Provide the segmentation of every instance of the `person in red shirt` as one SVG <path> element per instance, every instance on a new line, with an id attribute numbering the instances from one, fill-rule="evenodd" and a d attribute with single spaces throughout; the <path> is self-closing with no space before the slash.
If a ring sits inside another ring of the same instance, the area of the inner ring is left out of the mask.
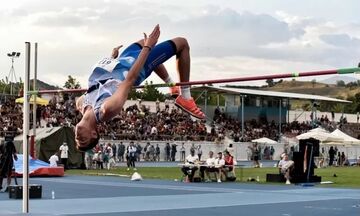
<path id="1" fill-rule="evenodd" d="M 226 150 L 227 151 L 224 151 L 225 158 L 224 156 L 225 164 L 225 168 L 223 170 L 224 175 L 225 175 L 227 180 L 229 181 L 233 181 L 237 179 L 236 178 L 234 166 L 237 163 L 234 161 L 234 157 Z"/>
<path id="2" fill-rule="evenodd" d="M 225 165 L 228 169 L 228 171 L 232 171 L 233 169 L 234 161 L 233 157 L 228 151 L 224 151 L 224 155 L 225 155 L 224 159 L 225 161 Z"/>

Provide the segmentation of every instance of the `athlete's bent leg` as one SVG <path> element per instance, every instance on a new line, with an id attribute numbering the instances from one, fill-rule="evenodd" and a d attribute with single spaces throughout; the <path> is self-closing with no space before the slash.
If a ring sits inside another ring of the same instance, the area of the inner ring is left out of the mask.
<path id="1" fill-rule="evenodd" d="M 176 60 L 178 74 L 179 76 L 180 82 L 188 82 L 190 77 L 190 65 L 191 61 L 190 58 L 190 47 L 187 40 L 181 37 L 176 38 L 172 39 L 176 47 L 176 54 L 177 62 Z M 191 96 L 190 90 L 190 86 L 181 86 L 181 96 L 178 96 L 175 101 L 175 105 L 187 112 L 193 116 L 200 119 L 205 119 L 205 114 L 196 106 L 195 102 Z"/>

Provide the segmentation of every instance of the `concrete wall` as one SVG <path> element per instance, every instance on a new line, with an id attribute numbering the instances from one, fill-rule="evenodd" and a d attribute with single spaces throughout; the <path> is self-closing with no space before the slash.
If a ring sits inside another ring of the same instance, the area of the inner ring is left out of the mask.
<path id="1" fill-rule="evenodd" d="M 171 146 L 171 144 L 175 143 L 177 146 L 176 160 L 179 161 L 180 159 L 180 152 L 181 144 L 184 143 L 186 157 L 190 153 L 190 149 L 193 143 L 196 148 L 200 144 L 203 153 L 202 158 L 206 159 L 208 156 L 208 152 L 212 150 L 215 154 L 220 151 L 224 151 L 228 146 L 227 144 L 217 144 L 213 142 L 189 142 L 174 141 L 174 142 L 169 142 Z M 237 160 L 247 160 L 248 156 L 247 157 L 247 152 L 248 146 L 252 145 L 252 143 L 239 143 L 241 142 L 233 144 L 234 151 L 234 155 Z M 284 151 L 284 144 L 277 144 L 275 145 L 267 145 L 269 146 L 273 146 L 275 150 L 274 159 L 277 160 L 281 157 L 280 156 Z M 160 156 L 160 160 L 163 161 L 165 157 L 164 152 L 164 148 L 167 141 L 148 141 L 156 147 L 156 144 L 160 144 L 159 145 L 161 153 Z M 119 144 L 121 140 L 100 140 L 100 143 L 112 143 Z M 126 140 L 122 141 L 125 146 L 129 146 L 130 141 Z M 147 141 L 141 141 L 139 142 L 142 147 L 146 146 Z M 264 149 L 264 145 L 262 145 L 262 149 Z M 135 144 L 137 143 L 135 140 Z"/>
<path id="2" fill-rule="evenodd" d="M 185 156 L 189 155 L 190 149 L 194 142 L 195 147 L 201 144 L 202 153 L 203 151 L 202 159 L 207 159 L 209 150 L 215 153 L 220 151 L 224 151 L 228 146 L 228 144 L 217 144 L 213 142 L 201 142 L 175 141 L 173 142 L 169 142 L 171 146 L 174 142 L 177 146 L 176 160 L 180 162 L 180 152 L 181 144 L 184 143 L 185 149 Z M 234 153 L 234 157 L 238 160 L 247 160 L 248 156 L 248 146 L 252 145 L 252 143 L 244 142 L 239 142 L 237 143 L 233 143 Z M 347 155 L 348 159 L 357 159 L 360 155 L 360 146 L 349 146 L 337 145 L 339 152 L 345 152 L 345 155 Z M 279 143 L 281 144 L 267 145 L 268 147 L 273 146 L 275 150 L 273 160 L 280 160 L 280 155 L 283 153 L 285 148 L 289 150 L 291 146 L 296 146 L 296 144 L 291 144 Z M 167 141 L 148 141 L 156 147 L 156 144 L 159 144 L 160 149 L 161 153 L 160 156 L 160 160 L 163 161 L 165 157 L 164 152 L 164 148 Z M 100 143 L 112 143 L 119 144 L 121 140 L 100 140 Z M 326 157 L 330 146 L 322 144 L 320 148 L 324 148 L 323 150 Z M 146 145 L 147 141 L 139 141 L 140 145 L 143 147 Z M 123 142 L 127 147 L 129 145 L 130 141 L 126 140 Z M 265 146 L 264 144 L 261 144 L 262 153 Z M 322 152 L 322 149 L 319 150 Z M 135 140 L 135 144 L 137 143 Z"/>

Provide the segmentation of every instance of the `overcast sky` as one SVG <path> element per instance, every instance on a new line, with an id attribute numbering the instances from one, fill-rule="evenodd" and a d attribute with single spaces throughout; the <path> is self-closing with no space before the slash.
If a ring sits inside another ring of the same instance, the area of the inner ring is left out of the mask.
<path id="1" fill-rule="evenodd" d="M 0 78 L 7 76 L 12 62 L 5 54 L 12 51 L 18 51 L 22 53 L 15 63 L 16 75 L 23 77 L 24 69 L 24 41 L 39 42 L 38 78 L 49 83 L 62 86 L 68 75 L 72 75 L 81 82 L 82 87 L 86 87 L 91 68 L 96 61 L 110 54 L 113 47 L 122 44 L 126 46 L 142 37 L 142 32 L 149 32 L 158 23 L 161 27 L 160 41 L 179 36 L 187 37 L 191 47 L 192 64 L 191 69 L 191 80 L 215 79 L 289 72 L 339 68 L 356 66 L 360 58 L 360 4 L 358 0 L 225 0 L 183 0 L 179 1 L 163 0 L 140 1 L 136 0 L 58 0 L 54 1 L 44 0 L 14 0 L 5 2 L 0 9 Z M 174 61 L 173 59 L 166 64 L 171 76 L 177 79 Z M 150 78 L 155 82 L 161 82 L 154 73 Z"/>

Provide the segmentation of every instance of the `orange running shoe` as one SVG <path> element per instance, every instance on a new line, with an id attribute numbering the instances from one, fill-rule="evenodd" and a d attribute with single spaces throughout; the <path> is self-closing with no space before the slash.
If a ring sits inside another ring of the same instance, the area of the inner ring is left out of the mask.
<path id="1" fill-rule="evenodd" d="M 194 117 L 200 119 L 205 119 L 206 116 L 205 115 L 197 106 L 193 98 L 187 99 L 186 99 L 180 95 L 176 98 L 175 103 L 175 105 L 180 108 L 184 111 L 188 113 Z"/>
<path id="2" fill-rule="evenodd" d="M 180 95 L 180 87 L 178 86 L 173 86 L 169 88 L 171 97 L 176 98 Z"/>

